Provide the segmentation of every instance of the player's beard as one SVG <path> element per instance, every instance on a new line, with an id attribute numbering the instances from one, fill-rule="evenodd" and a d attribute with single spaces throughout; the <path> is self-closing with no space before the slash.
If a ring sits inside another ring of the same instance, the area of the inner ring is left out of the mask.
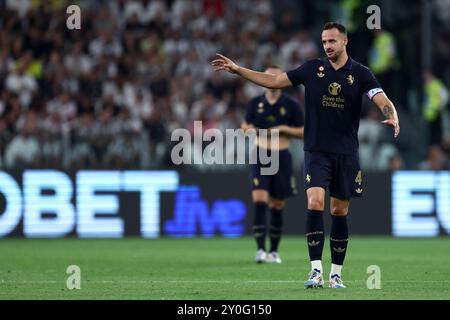
<path id="1" fill-rule="evenodd" d="M 338 60 L 341 55 L 343 51 L 344 50 L 337 51 L 336 49 L 331 56 L 329 56 L 327 55 L 329 60 L 331 60 L 333 62 L 339 61 Z"/>
<path id="2" fill-rule="evenodd" d="M 327 52 L 327 55 L 328 59 L 334 62 L 336 62 L 337 61 L 339 57 L 339 53 L 335 51 L 334 51 L 330 57 Z"/>

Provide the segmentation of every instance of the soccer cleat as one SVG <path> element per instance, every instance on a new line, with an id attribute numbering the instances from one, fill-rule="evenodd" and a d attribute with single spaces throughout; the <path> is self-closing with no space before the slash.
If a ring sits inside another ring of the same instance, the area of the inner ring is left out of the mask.
<path id="1" fill-rule="evenodd" d="M 265 251 L 263 249 L 259 249 L 256 254 L 255 259 L 255 260 L 257 263 L 261 263 L 266 262 L 267 255 Z"/>
<path id="2" fill-rule="evenodd" d="M 341 277 L 337 274 L 335 274 L 330 276 L 329 285 L 330 288 L 338 289 L 342 289 L 347 287 L 343 284 Z"/>
<path id="3" fill-rule="evenodd" d="M 321 271 L 318 269 L 313 269 L 309 274 L 309 278 L 308 280 L 304 282 L 305 287 L 308 288 L 323 287 L 324 283 L 323 277 Z"/>
<path id="4" fill-rule="evenodd" d="M 275 263 L 279 264 L 283 262 L 282 261 L 278 253 L 278 252 L 275 251 L 268 254 L 267 254 L 266 258 L 266 262 L 269 263 Z"/>

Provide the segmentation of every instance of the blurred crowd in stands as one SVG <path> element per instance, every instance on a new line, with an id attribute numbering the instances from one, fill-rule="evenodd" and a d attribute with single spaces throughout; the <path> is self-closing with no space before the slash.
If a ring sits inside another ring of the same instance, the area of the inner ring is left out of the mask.
<path id="1" fill-rule="evenodd" d="M 69 30 L 66 26 L 66 8 L 72 1 L 0 0 L 0 166 L 4 169 L 45 168 L 61 168 L 69 170 L 83 168 L 164 168 L 170 166 L 171 132 L 178 127 L 192 129 L 193 120 L 203 120 L 203 130 L 210 128 L 239 128 L 248 101 L 254 96 L 262 93 L 262 89 L 233 75 L 213 72 L 210 63 L 217 51 L 227 55 L 243 66 L 259 70 L 270 64 L 278 65 L 285 70 L 295 68 L 307 60 L 321 56 L 320 31 L 326 21 L 351 19 L 349 13 L 359 7 L 364 18 L 368 2 L 364 0 L 321 1 L 217 0 L 131 0 L 75 1 L 81 8 L 81 30 Z M 394 141 L 391 131 L 380 124 L 383 115 L 366 99 L 360 127 L 361 161 L 365 170 L 432 169 L 450 169 L 450 126 L 448 90 L 450 82 L 450 1 L 443 0 L 433 1 L 433 24 L 436 28 L 433 57 L 437 68 L 424 70 L 420 65 L 419 36 L 411 38 L 411 34 L 420 34 L 420 24 L 411 22 L 420 20 L 420 1 L 397 0 L 402 16 L 392 18 L 390 28 L 373 32 L 354 22 L 351 29 L 349 51 L 352 57 L 371 67 L 399 110 L 402 129 L 400 138 Z M 303 160 L 302 141 L 292 144 L 298 165 Z M 303 88 L 285 90 L 303 102 Z M 346 14 L 341 11 L 350 8 Z"/>

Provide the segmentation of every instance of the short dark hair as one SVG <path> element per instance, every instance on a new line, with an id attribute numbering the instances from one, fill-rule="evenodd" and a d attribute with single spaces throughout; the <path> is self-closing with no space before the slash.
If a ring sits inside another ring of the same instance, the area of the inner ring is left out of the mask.
<path id="1" fill-rule="evenodd" d="M 328 22 L 324 25 L 323 30 L 337 29 L 341 34 L 347 35 L 347 31 L 344 25 L 341 24 L 337 22 Z"/>

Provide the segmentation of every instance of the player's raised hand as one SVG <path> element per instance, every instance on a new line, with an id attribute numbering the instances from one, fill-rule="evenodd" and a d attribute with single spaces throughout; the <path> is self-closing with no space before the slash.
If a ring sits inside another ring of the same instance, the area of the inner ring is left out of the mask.
<path id="1" fill-rule="evenodd" d="M 215 71 L 225 70 L 231 73 L 236 73 L 237 69 L 238 71 L 239 66 L 236 64 L 230 59 L 218 53 L 215 54 L 219 57 L 218 58 L 212 61 L 211 64 Z"/>
<path id="2" fill-rule="evenodd" d="M 395 137 L 396 139 L 400 132 L 400 128 L 399 124 L 396 120 L 390 119 L 382 121 L 382 123 L 392 127 L 394 130 L 394 139 Z"/>

